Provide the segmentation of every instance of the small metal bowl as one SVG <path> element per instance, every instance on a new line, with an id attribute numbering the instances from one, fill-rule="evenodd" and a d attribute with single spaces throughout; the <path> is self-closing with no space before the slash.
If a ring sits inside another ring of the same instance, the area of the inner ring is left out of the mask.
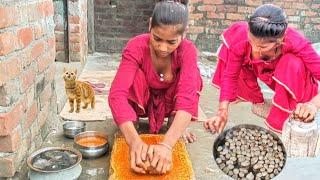
<path id="1" fill-rule="evenodd" d="M 76 135 L 80 133 L 85 131 L 86 127 L 86 124 L 84 122 L 74 121 L 69 121 L 63 124 L 63 129 L 65 137 L 73 139 Z"/>
<path id="2" fill-rule="evenodd" d="M 74 147 L 79 150 L 82 154 L 83 157 L 89 159 L 93 158 L 97 158 L 105 154 L 109 149 L 108 136 L 105 134 L 100 132 L 94 131 L 85 131 L 87 132 L 83 132 L 76 135 L 74 139 Z M 89 137 L 97 137 L 104 138 L 106 141 L 106 143 L 102 145 L 98 146 L 84 146 L 78 143 L 78 141 L 84 138 L 88 138 Z"/>

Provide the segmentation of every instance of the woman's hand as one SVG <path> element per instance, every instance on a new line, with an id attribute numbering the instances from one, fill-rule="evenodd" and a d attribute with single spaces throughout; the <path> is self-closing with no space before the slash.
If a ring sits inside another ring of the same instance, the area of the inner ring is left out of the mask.
<path id="1" fill-rule="evenodd" d="M 146 172 L 144 168 L 143 167 L 144 163 L 143 163 L 147 158 L 148 145 L 146 144 L 139 138 L 140 139 L 135 140 L 133 143 L 129 144 L 130 158 L 130 162 L 131 168 L 134 172 L 141 173 L 145 174 Z"/>
<path id="2" fill-rule="evenodd" d="M 316 105 L 310 102 L 306 102 L 308 103 L 298 103 L 294 112 L 293 113 L 293 119 L 305 122 L 309 122 L 313 120 L 318 109 L 317 109 Z"/>
<path id="3" fill-rule="evenodd" d="M 219 110 L 216 116 L 211 117 L 213 118 L 207 119 L 204 123 L 204 128 L 212 133 L 217 133 L 215 132 L 221 133 L 223 130 L 227 122 L 227 118 L 228 114 L 227 109 L 219 109 Z"/>
<path id="4" fill-rule="evenodd" d="M 160 174 L 164 174 L 170 170 L 171 169 L 172 161 L 172 147 L 169 146 L 169 145 L 162 143 L 155 145 L 150 145 L 148 149 L 148 157 L 149 157 L 151 161 L 151 166 L 156 169 L 156 173 Z"/>

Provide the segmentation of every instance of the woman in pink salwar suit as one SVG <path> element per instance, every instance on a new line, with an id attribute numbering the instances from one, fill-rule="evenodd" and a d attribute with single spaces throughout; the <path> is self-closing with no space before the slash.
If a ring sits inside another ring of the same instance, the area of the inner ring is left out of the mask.
<path id="1" fill-rule="evenodd" d="M 130 149 L 130 160 L 132 170 L 139 173 L 147 173 L 142 167 L 142 162 L 149 158 L 153 167 L 161 174 L 166 173 L 170 167 L 172 160 L 172 149 L 174 145 L 183 133 L 192 119 L 196 119 L 198 112 L 199 93 L 202 88 L 202 80 L 197 65 L 197 50 L 192 42 L 184 38 L 184 34 L 188 20 L 188 9 L 186 5 L 187 1 L 161 1 L 156 4 L 150 23 L 150 33 L 136 36 L 129 41 L 123 51 L 122 58 L 119 68 L 111 87 L 109 97 L 109 104 L 115 121 L 123 134 Z M 173 121 L 168 130 L 165 134 L 163 142 L 156 145 L 147 146 L 140 138 L 133 124 L 140 117 L 149 117 L 150 133 L 158 133 L 163 124 L 165 117 L 173 117 Z"/>
<path id="2" fill-rule="evenodd" d="M 227 120 L 229 103 L 238 100 L 253 102 L 254 106 L 264 103 L 264 98 L 257 80 L 259 79 L 275 92 L 272 100 L 272 104 L 266 116 L 265 124 L 271 129 L 277 132 L 281 133 L 283 126 L 289 115 L 293 113 L 298 117 L 297 119 L 307 122 L 312 120 L 317 110 L 320 106 L 318 91 L 318 80 L 320 80 L 320 57 L 311 45 L 309 41 L 305 38 L 296 30 L 287 26 L 286 16 L 284 11 L 280 8 L 270 4 L 259 6 L 250 18 L 249 23 L 245 22 L 238 22 L 232 25 L 222 33 L 223 42 L 219 49 L 218 54 L 219 61 L 214 75 L 212 81 L 213 85 L 220 88 L 220 103 L 217 115 L 206 121 L 204 125 L 207 130 L 222 132 Z"/>

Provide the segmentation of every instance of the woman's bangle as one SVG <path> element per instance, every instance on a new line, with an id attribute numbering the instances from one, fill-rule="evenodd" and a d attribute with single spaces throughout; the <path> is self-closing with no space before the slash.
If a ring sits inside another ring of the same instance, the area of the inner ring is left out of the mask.
<path id="1" fill-rule="evenodd" d="M 173 148 L 169 145 L 163 142 L 157 144 L 162 145 L 164 146 L 171 151 L 172 151 Z"/>

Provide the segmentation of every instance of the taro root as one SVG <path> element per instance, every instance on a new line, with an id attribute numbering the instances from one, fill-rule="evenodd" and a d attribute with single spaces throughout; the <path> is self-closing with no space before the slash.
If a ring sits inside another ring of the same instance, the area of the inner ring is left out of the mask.
<path id="1" fill-rule="evenodd" d="M 216 161 L 219 165 L 220 164 L 222 163 L 222 160 L 219 158 L 217 158 Z"/>
<path id="2" fill-rule="evenodd" d="M 270 134 L 267 131 L 254 129 L 244 128 L 239 129 L 227 133 L 225 137 L 225 141 L 216 148 L 217 152 L 216 161 L 220 169 L 228 175 L 234 179 L 270 179 L 274 178 L 278 174 L 279 174 L 283 167 L 285 162 L 285 155 L 280 142 Z"/>

